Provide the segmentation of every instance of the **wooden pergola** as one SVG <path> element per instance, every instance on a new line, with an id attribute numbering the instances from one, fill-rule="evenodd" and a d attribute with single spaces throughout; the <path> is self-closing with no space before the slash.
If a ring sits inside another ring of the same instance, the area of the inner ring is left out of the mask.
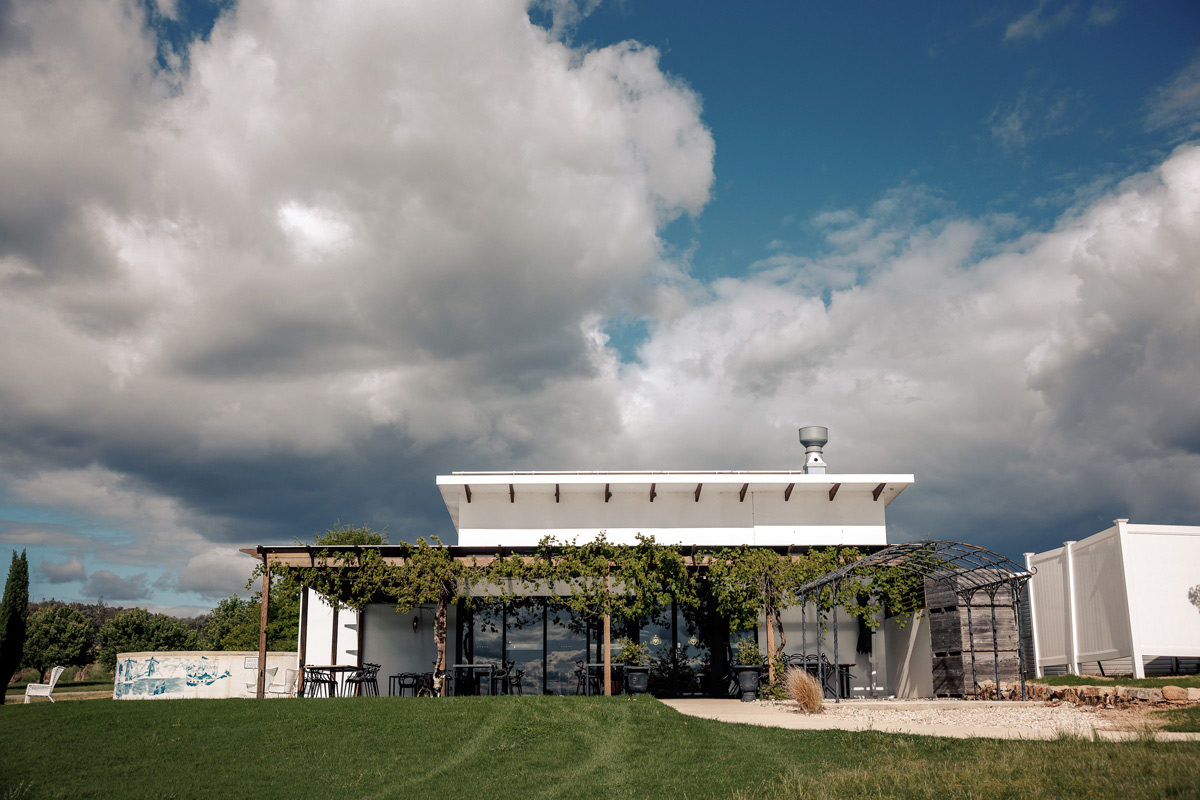
<path id="1" fill-rule="evenodd" d="M 253 548 L 242 548 L 242 552 L 263 562 L 262 598 L 260 621 L 258 667 L 256 698 L 265 697 L 266 679 L 267 626 L 270 582 L 273 564 L 297 567 L 325 567 L 352 566 L 358 559 L 349 557 L 363 551 L 377 551 L 385 564 L 404 564 L 409 545 L 300 545 L 268 546 L 260 545 Z M 445 546 L 453 558 L 461 562 L 484 566 L 499 558 L 515 556 L 532 559 L 531 548 L 489 548 Z M 603 617 L 604 695 L 611 695 L 611 617 L 606 613 Z M 298 655 L 301 666 L 305 663 L 307 646 L 306 636 L 309 588 L 304 586 L 300 625 L 302 633 L 298 643 Z M 686 567 L 704 567 L 704 560 L 698 557 L 698 546 L 679 547 Z M 336 650 L 338 606 L 333 604 L 333 650 Z M 791 555 L 791 547 L 769 548 Z M 338 557 L 337 553 L 345 553 L 345 561 Z M 360 665 L 362 630 L 360 626 Z"/>

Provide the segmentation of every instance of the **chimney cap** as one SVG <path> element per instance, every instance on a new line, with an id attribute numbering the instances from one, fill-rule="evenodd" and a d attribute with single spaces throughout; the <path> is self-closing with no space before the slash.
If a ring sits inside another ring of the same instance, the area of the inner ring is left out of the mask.
<path id="1" fill-rule="evenodd" d="M 800 443 L 805 446 L 807 450 L 811 450 L 815 447 L 818 452 L 828 441 L 828 428 L 824 426 L 806 426 L 799 429 L 799 435 Z"/>

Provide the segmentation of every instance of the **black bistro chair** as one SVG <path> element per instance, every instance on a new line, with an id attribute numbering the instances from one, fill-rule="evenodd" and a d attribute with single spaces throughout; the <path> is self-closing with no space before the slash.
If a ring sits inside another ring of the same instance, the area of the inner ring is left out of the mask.
<path id="1" fill-rule="evenodd" d="M 515 694 L 523 696 L 523 688 L 522 684 L 525 673 L 525 670 L 518 670 L 514 669 L 510 666 L 506 680 L 506 690 L 508 694 Z"/>
<path id="2" fill-rule="evenodd" d="M 346 695 L 350 695 L 352 685 L 357 696 L 379 696 L 378 675 L 381 665 L 367 663 L 350 677 L 346 679 Z"/>
<path id="3" fill-rule="evenodd" d="M 304 674 L 303 697 L 336 697 L 336 682 L 328 671 L 305 666 Z"/>
<path id="4" fill-rule="evenodd" d="M 406 696 L 406 692 L 409 696 L 416 697 L 420 687 L 421 675 L 417 673 L 400 673 L 389 677 L 389 696 Z"/>

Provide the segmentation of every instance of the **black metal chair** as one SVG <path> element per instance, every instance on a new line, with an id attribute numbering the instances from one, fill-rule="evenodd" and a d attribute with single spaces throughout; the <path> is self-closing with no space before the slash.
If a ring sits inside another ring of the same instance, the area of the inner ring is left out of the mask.
<path id="1" fill-rule="evenodd" d="M 399 673 L 389 677 L 389 696 L 399 696 L 403 697 L 407 693 L 409 696 L 416 697 L 420 687 L 421 675 L 418 673 Z"/>
<path id="2" fill-rule="evenodd" d="M 381 666 L 367 663 L 346 680 L 345 691 L 348 697 L 351 692 L 352 685 L 357 696 L 379 696 L 379 692 L 377 676 Z"/>
<path id="3" fill-rule="evenodd" d="M 575 695 L 587 694 L 587 681 L 585 661 L 575 660 L 577 667 L 574 673 L 576 680 Z"/>
<path id="4" fill-rule="evenodd" d="M 506 693 L 511 694 L 515 693 L 519 695 L 523 696 L 523 688 L 522 684 L 525 673 L 525 670 L 515 670 L 513 662 L 509 662 L 508 673 L 506 677 Z"/>
<path id="5" fill-rule="evenodd" d="M 492 695 L 507 694 L 508 682 L 508 677 L 515 662 L 501 660 L 499 669 L 491 670 L 489 692 Z"/>
<path id="6" fill-rule="evenodd" d="M 796 666 L 802 666 L 821 683 L 825 696 L 830 698 L 847 697 L 851 674 L 848 667 L 844 668 L 830 662 L 823 652 L 819 657 L 815 654 L 797 657 Z"/>
<path id="7" fill-rule="evenodd" d="M 336 682 L 329 671 L 304 667 L 304 682 L 302 693 L 304 697 L 336 697 Z"/>

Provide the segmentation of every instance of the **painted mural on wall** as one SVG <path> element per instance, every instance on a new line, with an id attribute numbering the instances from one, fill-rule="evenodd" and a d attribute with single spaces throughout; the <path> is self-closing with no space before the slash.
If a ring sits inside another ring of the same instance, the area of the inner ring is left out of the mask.
<path id="1" fill-rule="evenodd" d="M 118 654 L 114 680 L 114 700 L 255 697 L 258 673 L 259 653 L 248 651 L 173 651 L 169 652 L 139 652 Z M 272 651 L 267 653 L 266 663 L 268 683 L 277 674 L 282 675 L 297 668 L 298 658 L 295 652 Z"/>
<path id="2" fill-rule="evenodd" d="M 227 681 L 232 677 L 229 669 L 220 670 L 215 660 L 204 656 L 190 658 L 174 654 L 152 654 L 142 658 L 127 657 L 118 661 L 114 686 L 114 699 L 195 696 L 199 687 L 209 687 L 220 681 Z"/>

